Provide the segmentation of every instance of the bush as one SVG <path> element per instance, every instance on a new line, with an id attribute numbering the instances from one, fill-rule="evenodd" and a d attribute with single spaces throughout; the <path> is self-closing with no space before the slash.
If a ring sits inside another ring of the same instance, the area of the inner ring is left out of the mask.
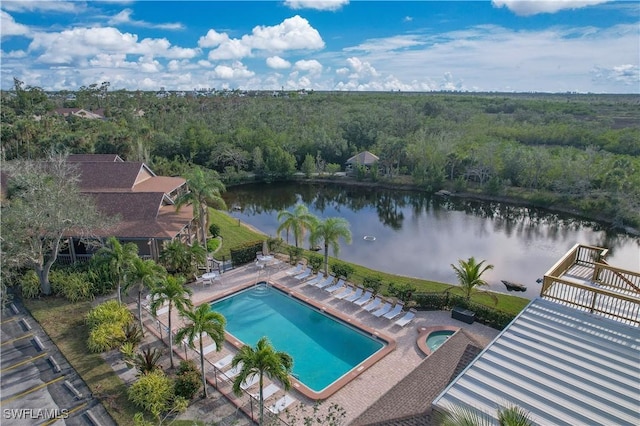
<path id="1" fill-rule="evenodd" d="M 289 246 L 287 250 L 289 255 L 290 261 L 293 264 L 299 262 L 302 256 L 302 254 L 303 250 L 301 248 L 293 246 Z"/>
<path id="2" fill-rule="evenodd" d="M 355 272 L 355 268 L 348 264 L 340 262 L 337 262 L 331 265 L 331 270 L 335 276 L 339 277 L 343 277 L 344 279 L 348 279 Z"/>
<path id="3" fill-rule="evenodd" d="M 221 242 L 218 238 L 212 238 L 214 239 L 209 239 L 207 242 L 207 251 L 210 253 L 215 252 L 218 248 L 220 246 Z"/>
<path id="4" fill-rule="evenodd" d="M 28 298 L 35 298 L 39 296 L 41 291 L 39 279 L 35 271 L 31 270 L 23 275 L 20 281 L 22 293 L 23 297 Z"/>
<path id="5" fill-rule="evenodd" d="M 219 225 L 215 223 L 211 223 L 209 226 L 209 232 L 211 236 L 211 237 L 215 238 L 219 236 L 220 234 L 220 227 Z"/>
<path id="6" fill-rule="evenodd" d="M 98 325 L 106 323 L 117 324 L 123 328 L 129 323 L 133 321 L 133 317 L 131 313 L 124 304 L 119 303 L 115 300 L 110 300 L 99 305 L 92 309 L 87 315 L 86 322 L 90 329 L 97 327 Z"/>
<path id="7" fill-rule="evenodd" d="M 261 252 L 263 243 L 262 241 L 255 241 L 253 242 L 249 242 L 233 248 L 230 251 L 231 258 L 233 266 L 240 266 L 251 262 L 256 259 L 256 253 Z"/>
<path id="8" fill-rule="evenodd" d="M 79 272 L 52 271 L 50 275 L 50 280 L 53 292 L 58 295 L 64 297 L 71 302 L 76 302 L 84 300 L 94 300 L 94 288 L 93 284 L 89 279 L 88 274 Z"/>
<path id="9" fill-rule="evenodd" d="M 90 330 L 89 337 L 87 343 L 88 349 L 92 352 L 97 353 L 107 351 L 118 347 L 125 341 L 125 334 L 122 325 L 115 323 L 104 323 L 98 325 Z"/>
<path id="10" fill-rule="evenodd" d="M 128 391 L 128 398 L 134 404 L 152 414 L 156 419 L 160 419 L 162 414 L 170 411 L 175 396 L 171 379 L 160 370 L 156 370 L 143 375 L 135 382 L 131 386 Z"/>
<path id="11" fill-rule="evenodd" d="M 188 400 L 192 400 L 196 393 L 201 389 L 202 385 L 199 371 L 193 361 L 181 361 L 177 373 L 174 388 L 175 394 Z"/>
<path id="12" fill-rule="evenodd" d="M 312 268 L 313 272 L 315 272 L 319 271 L 323 264 L 323 257 L 319 255 L 315 254 L 310 254 L 308 258 L 308 263 L 311 268 Z"/>
<path id="13" fill-rule="evenodd" d="M 363 282 L 363 286 L 366 288 L 370 288 L 373 292 L 374 295 L 377 294 L 382 284 L 381 278 L 378 276 L 374 276 L 376 277 L 364 277 Z"/>
<path id="14" fill-rule="evenodd" d="M 396 284 L 392 282 L 388 285 L 388 290 L 391 295 L 396 297 L 406 303 L 411 299 L 412 295 L 416 290 L 416 287 L 408 283 Z"/>

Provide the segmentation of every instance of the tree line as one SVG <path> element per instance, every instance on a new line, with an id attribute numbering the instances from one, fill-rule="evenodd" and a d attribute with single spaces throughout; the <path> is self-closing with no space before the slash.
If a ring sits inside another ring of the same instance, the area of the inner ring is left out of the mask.
<path id="1" fill-rule="evenodd" d="M 2 151 L 5 159 L 44 157 L 52 148 L 77 153 L 117 153 L 126 160 L 145 161 L 159 174 L 181 175 L 193 164 L 217 171 L 225 184 L 256 178 L 265 180 L 288 179 L 297 171 L 334 173 L 353 155 L 367 149 L 381 158 L 366 179 L 403 182 L 430 192 L 445 188 L 461 191 L 473 190 L 493 195 L 522 196 L 542 206 L 559 205 L 594 216 L 604 217 L 620 226 L 640 227 L 640 115 L 637 97 L 630 95 L 569 95 L 416 93 L 289 93 L 275 98 L 264 93 L 225 92 L 207 93 L 168 93 L 111 91 L 107 82 L 71 92 L 48 93 L 17 81 L 13 92 L 2 91 Z M 104 111 L 105 120 L 91 120 L 54 114 L 62 106 Z"/>

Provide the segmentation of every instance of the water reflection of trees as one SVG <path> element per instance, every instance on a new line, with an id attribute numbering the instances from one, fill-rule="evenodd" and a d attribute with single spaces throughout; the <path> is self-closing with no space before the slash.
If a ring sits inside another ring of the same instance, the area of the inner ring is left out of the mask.
<path id="1" fill-rule="evenodd" d="M 230 208 L 235 208 L 248 215 L 268 214 L 293 207 L 296 203 L 301 202 L 308 206 L 312 212 L 321 216 L 330 208 L 339 211 L 344 208 L 356 213 L 364 209 L 375 209 L 381 224 L 396 231 L 402 229 L 406 210 L 410 209 L 413 217 L 418 218 L 424 215 L 431 215 L 437 219 L 448 212 L 457 211 L 488 220 L 482 226 L 492 225 L 494 231 L 501 232 L 510 237 L 514 235 L 527 241 L 538 239 L 547 239 L 555 242 L 564 240 L 576 230 L 586 228 L 599 233 L 599 240 L 588 243 L 610 248 L 612 252 L 628 243 L 630 237 L 616 232 L 601 224 L 564 214 L 509 204 L 438 196 L 417 192 L 335 185 L 331 184 L 285 183 L 243 185 L 230 188 L 224 197 Z M 484 234 L 488 230 L 484 228 L 477 231 Z"/>

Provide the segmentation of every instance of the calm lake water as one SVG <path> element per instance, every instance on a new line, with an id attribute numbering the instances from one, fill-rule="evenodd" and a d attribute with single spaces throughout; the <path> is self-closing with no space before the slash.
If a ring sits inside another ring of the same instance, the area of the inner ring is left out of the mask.
<path id="1" fill-rule="evenodd" d="M 409 192 L 317 184 L 280 183 L 245 185 L 231 188 L 224 195 L 232 215 L 274 237 L 278 226 L 277 213 L 281 210 L 291 210 L 298 203 L 304 203 L 312 213 L 321 218 L 340 216 L 349 221 L 353 238 L 352 244 L 341 243 L 339 258 L 385 272 L 456 284 L 457 280 L 450 265 L 473 256 L 478 260 L 485 259 L 495 267 L 484 275 L 493 291 L 507 292 L 500 280 L 514 281 L 526 285 L 529 290 L 512 294 L 531 298 L 539 295 L 540 285 L 535 282 L 563 255 L 576 243 L 589 244 L 610 249 L 608 260 L 613 266 L 640 271 L 640 238 L 611 231 L 604 225 L 562 214 L 494 202 L 483 202 Z M 375 237 L 375 241 L 368 241 L 365 236 Z M 308 248 L 308 240 L 303 244 Z"/>

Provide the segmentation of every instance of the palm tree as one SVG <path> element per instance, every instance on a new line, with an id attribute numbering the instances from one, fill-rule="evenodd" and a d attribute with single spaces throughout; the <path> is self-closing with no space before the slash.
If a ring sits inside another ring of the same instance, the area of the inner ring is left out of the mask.
<path id="1" fill-rule="evenodd" d="M 184 287 L 185 279 L 182 277 L 167 276 L 154 287 L 151 294 L 151 309 L 154 316 L 157 315 L 157 310 L 166 303 L 168 304 L 168 324 L 170 364 L 172 369 L 174 368 L 173 355 L 172 309 L 175 305 L 179 312 L 184 312 L 193 306 L 189 297 L 192 293 L 191 289 Z"/>
<path id="2" fill-rule="evenodd" d="M 435 418 L 436 423 L 440 426 L 491 426 L 495 425 L 495 420 L 491 414 L 472 409 L 466 406 L 461 406 L 455 405 L 450 407 L 445 412 L 437 411 Z M 531 426 L 534 424 L 530 417 L 530 414 L 524 409 L 516 405 L 509 404 L 505 407 L 498 407 L 497 412 L 498 426 Z"/>
<path id="3" fill-rule="evenodd" d="M 207 176 L 201 168 L 196 168 L 191 171 L 187 177 L 187 183 L 189 190 L 176 198 L 176 208 L 178 211 L 184 206 L 188 204 L 192 204 L 194 217 L 200 225 L 199 236 L 199 240 L 203 247 L 207 247 L 206 242 L 208 223 L 208 210 L 209 206 L 221 209 L 226 208 L 226 205 L 220 194 L 225 191 L 225 185 L 216 177 L 212 175 Z"/>
<path id="4" fill-rule="evenodd" d="M 131 266 L 126 275 L 126 281 L 124 287 L 124 291 L 126 291 L 133 286 L 135 286 L 137 293 L 137 298 L 138 316 L 140 324 L 140 328 L 144 334 L 144 331 L 142 316 L 142 308 L 141 299 L 142 293 L 145 288 L 149 289 L 153 288 L 154 284 L 162 279 L 166 274 L 165 269 L 150 259 L 146 260 L 136 257 L 133 261 Z"/>
<path id="5" fill-rule="evenodd" d="M 325 277 L 328 273 L 328 256 L 329 246 L 331 246 L 333 250 L 334 256 L 338 255 L 340 246 L 339 241 L 341 236 L 349 245 L 352 240 L 352 235 L 349 227 L 349 223 L 346 219 L 337 217 L 330 217 L 318 223 L 312 231 L 310 239 L 312 245 L 315 245 L 321 241 L 323 242 L 324 248 L 324 271 Z"/>
<path id="6" fill-rule="evenodd" d="M 289 375 L 293 367 L 293 360 L 291 356 L 284 352 L 276 351 L 266 337 L 262 337 L 257 343 L 255 348 L 246 345 L 240 348 L 239 352 L 235 355 L 232 361 L 232 367 L 235 367 L 242 362 L 242 366 L 239 373 L 234 380 L 233 386 L 233 390 L 236 395 L 242 395 L 242 383 L 256 375 L 259 375 L 259 424 L 262 424 L 263 420 L 264 401 L 263 396 L 263 379 L 265 375 L 272 380 L 277 380 L 281 382 L 285 391 L 289 390 L 291 386 Z"/>
<path id="7" fill-rule="evenodd" d="M 485 260 L 477 263 L 474 257 L 471 257 L 466 261 L 459 259 L 459 266 L 451 265 L 457 276 L 461 287 L 467 301 L 470 300 L 472 293 L 477 292 L 477 287 L 489 285 L 481 276 L 488 270 L 493 269 L 494 266 L 490 264 L 483 267 Z M 488 293 L 490 292 L 483 291 L 483 293 Z"/>
<path id="8" fill-rule="evenodd" d="M 114 237 L 109 237 L 107 241 L 106 246 L 101 248 L 96 254 L 97 256 L 101 256 L 111 268 L 111 272 L 115 275 L 117 286 L 117 292 L 118 302 L 121 303 L 121 288 L 128 270 L 130 269 L 135 259 L 138 258 L 138 246 L 134 243 L 127 243 L 123 245 Z"/>
<path id="9" fill-rule="evenodd" d="M 216 350 L 220 351 L 224 342 L 225 336 L 224 328 L 226 323 L 225 317 L 221 314 L 211 310 L 210 306 L 206 303 L 201 305 L 196 309 L 192 311 L 186 311 L 181 315 L 191 322 L 186 325 L 177 332 L 176 339 L 181 342 L 186 336 L 189 346 L 193 348 L 194 340 L 199 339 L 199 349 L 201 367 L 202 381 L 204 389 L 203 394 L 203 398 L 207 398 L 207 390 L 204 363 L 203 340 L 205 334 L 210 336 L 216 345 Z"/>
<path id="10" fill-rule="evenodd" d="M 305 232 L 314 228 L 318 221 L 318 218 L 309 212 L 308 208 L 303 204 L 297 204 L 292 211 L 284 210 L 278 212 L 277 219 L 280 223 L 277 232 L 278 236 L 285 229 L 287 233 L 287 244 L 288 242 L 288 237 L 290 230 L 293 234 L 296 248 L 301 244 L 304 237 Z"/>

